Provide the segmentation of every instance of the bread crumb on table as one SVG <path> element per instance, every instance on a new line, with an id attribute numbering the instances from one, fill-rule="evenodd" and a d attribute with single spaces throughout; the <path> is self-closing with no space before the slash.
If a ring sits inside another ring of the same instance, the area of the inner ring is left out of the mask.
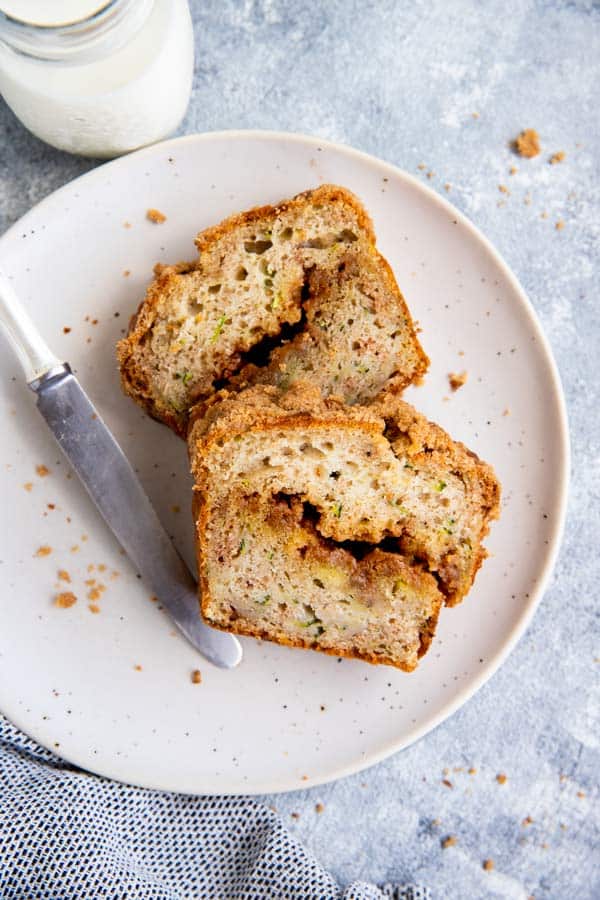
<path id="1" fill-rule="evenodd" d="M 552 165 L 558 164 L 564 160 L 566 155 L 564 151 L 558 151 L 551 156 L 548 162 Z"/>
<path id="2" fill-rule="evenodd" d="M 498 190 L 502 193 L 507 195 L 511 194 L 507 186 L 503 184 L 499 184 L 498 186 Z"/>
<path id="3" fill-rule="evenodd" d="M 524 828 L 532 824 L 534 820 L 528 815 L 522 820 L 521 824 Z"/>
<path id="4" fill-rule="evenodd" d="M 504 785 L 507 781 L 507 777 L 505 774 L 501 773 L 496 775 L 496 780 L 500 785 Z"/>
<path id="5" fill-rule="evenodd" d="M 139 664 L 135 664 L 133 668 L 134 668 L 135 671 L 142 671 L 142 666 Z"/>
<path id="6" fill-rule="evenodd" d="M 35 557 L 44 557 L 50 555 L 52 552 L 52 548 L 47 545 L 41 545 L 35 553 Z"/>
<path id="7" fill-rule="evenodd" d="M 200 670 L 196 669 L 192 671 L 191 676 L 191 680 L 193 684 L 199 684 L 202 682 L 202 678 Z"/>
<path id="8" fill-rule="evenodd" d="M 57 573 L 59 580 L 65 581 L 65 582 L 69 583 L 71 582 L 71 578 L 69 573 L 65 570 L 61 569 Z"/>
<path id="9" fill-rule="evenodd" d="M 33 488 L 33 483 L 31 482 L 25 482 L 23 486 L 26 491 L 30 493 Z"/>
<path id="10" fill-rule="evenodd" d="M 315 811 L 319 814 L 323 812 L 325 808 L 324 804 L 320 802 L 318 802 L 315 806 Z"/>
<path id="11" fill-rule="evenodd" d="M 448 373 L 448 381 L 451 389 L 454 393 L 465 384 L 468 378 L 468 373 L 464 370 L 460 373 Z"/>
<path id="12" fill-rule="evenodd" d="M 160 210 L 153 208 L 149 208 L 147 211 L 146 216 L 148 220 L 156 224 L 160 224 L 166 221 L 167 217 Z"/>
<path id="13" fill-rule="evenodd" d="M 60 593 L 55 597 L 54 601 L 54 605 L 60 608 L 68 608 L 72 606 L 77 602 L 77 598 L 73 592 L 68 591 Z"/>
<path id="14" fill-rule="evenodd" d="M 50 474 L 50 469 L 46 466 L 44 464 L 36 465 L 36 474 L 40 477 L 45 477 Z"/>
<path id="15" fill-rule="evenodd" d="M 446 849 L 453 846 L 457 844 L 457 836 L 448 836 L 441 841 L 441 845 L 442 849 Z"/>
<path id="16" fill-rule="evenodd" d="M 453 786 L 452 782 L 447 779 L 443 779 L 442 782 L 443 785 L 452 790 Z"/>
<path id="17" fill-rule="evenodd" d="M 93 603 L 89 603 L 91 604 L 88 604 L 88 608 L 91 613 L 96 614 L 100 613 L 100 608 L 97 604 Z"/>
<path id="18" fill-rule="evenodd" d="M 474 767 L 472 767 L 468 769 L 468 774 L 472 776 L 476 775 L 477 773 L 477 769 Z"/>
<path id="19" fill-rule="evenodd" d="M 565 228 L 565 224 L 564 220 L 561 219 L 557 221 L 555 225 L 555 229 L 559 231 Z"/>
<path id="20" fill-rule="evenodd" d="M 540 148 L 539 135 L 535 129 L 524 129 L 515 140 L 513 145 L 515 150 L 521 157 L 528 158 L 532 158 L 540 154 Z"/>
<path id="21" fill-rule="evenodd" d="M 484 860 L 482 865 L 484 870 L 487 871 L 492 871 L 494 868 L 494 861 L 491 859 L 487 859 L 485 860 Z"/>
<path id="22" fill-rule="evenodd" d="M 72 329 L 68 326 L 64 326 L 63 329 L 62 328 L 64 334 L 68 334 L 70 333 Z"/>

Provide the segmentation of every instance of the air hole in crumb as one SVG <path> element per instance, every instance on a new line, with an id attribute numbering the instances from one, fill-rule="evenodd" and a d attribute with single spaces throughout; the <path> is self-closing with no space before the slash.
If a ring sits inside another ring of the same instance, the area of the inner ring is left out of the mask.
<path id="1" fill-rule="evenodd" d="M 249 253 L 260 255 L 272 247 L 272 241 L 268 240 L 258 240 L 254 241 L 244 241 L 244 250 Z"/>
<path id="2" fill-rule="evenodd" d="M 300 452 L 307 456 L 311 458 L 319 459 L 324 457 L 325 453 L 321 450 L 308 443 L 303 443 L 300 447 Z"/>
<path id="3" fill-rule="evenodd" d="M 235 279 L 239 281 L 244 281 L 247 277 L 248 273 L 245 267 L 239 266 L 235 274 Z"/>
<path id="4" fill-rule="evenodd" d="M 221 288 L 221 284 L 214 284 L 216 285 L 211 285 L 208 289 L 209 294 L 216 294 L 220 292 Z"/>

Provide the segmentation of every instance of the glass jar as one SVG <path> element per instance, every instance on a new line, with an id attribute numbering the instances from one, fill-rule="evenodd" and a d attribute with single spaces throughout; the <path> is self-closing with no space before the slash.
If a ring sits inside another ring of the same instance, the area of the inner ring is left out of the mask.
<path id="1" fill-rule="evenodd" d="M 55 0 L 51 3 L 38 0 L 0 0 L 0 92 L 22 123 L 40 139 L 62 150 L 88 156 L 109 158 L 156 141 L 175 131 L 187 109 L 192 85 L 194 48 L 192 25 L 187 0 L 68 0 Z M 85 18 L 72 19 L 73 8 L 86 14 Z"/>

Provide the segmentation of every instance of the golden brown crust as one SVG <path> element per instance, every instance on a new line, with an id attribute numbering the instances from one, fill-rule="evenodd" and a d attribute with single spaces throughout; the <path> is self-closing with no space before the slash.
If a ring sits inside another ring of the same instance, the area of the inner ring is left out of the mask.
<path id="1" fill-rule="evenodd" d="M 127 335 L 117 343 L 117 358 L 120 368 L 121 382 L 124 392 L 143 408 L 150 416 L 167 425 L 181 437 L 185 438 L 187 431 L 187 416 L 178 414 L 173 410 L 159 403 L 149 384 L 146 372 L 136 362 L 134 351 L 144 340 L 155 320 L 157 303 L 165 293 L 169 291 L 178 276 L 194 270 L 195 262 L 181 262 L 170 266 L 157 263 L 154 268 L 155 280 L 149 285 L 144 298 L 131 318 Z"/>
<path id="2" fill-rule="evenodd" d="M 333 184 L 324 184 L 317 188 L 305 191 L 288 200 L 282 201 L 275 205 L 258 206 L 246 211 L 234 214 L 220 223 L 205 230 L 197 235 L 195 241 L 199 254 L 207 252 L 212 244 L 243 226 L 268 219 L 274 219 L 282 213 L 309 203 L 320 203 L 324 205 L 334 203 L 342 203 L 353 210 L 356 216 L 359 227 L 365 231 L 374 244 L 375 235 L 371 218 L 353 193 L 347 189 Z"/>

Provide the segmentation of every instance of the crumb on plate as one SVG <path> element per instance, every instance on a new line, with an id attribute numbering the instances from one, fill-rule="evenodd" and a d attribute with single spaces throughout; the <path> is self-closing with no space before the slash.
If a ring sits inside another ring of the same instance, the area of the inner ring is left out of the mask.
<path id="1" fill-rule="evenodd" d="M 45 477 L 50 474 L 50 470 L 45 464 L 41 464 L 36 466 L 36 474 L 40 477 Z"/>
<path id="2" fill-rule="evenodd" d="M 66 592 L 62 592 L 57 595 L 54 600 L 54 605 L 60 608 L 68 608 L 72 606 L 77 602 L 77 598 L 73 592 L 68 591 Z"/>
<path id="3" fill-rule="evenodd" d="M 159 210 L 155 208 L 148 208 L 146 215 L 147 219 L 155 224 L 161 224 L 166 221 L 167 216 Z"/>
<path id="4" fill-rule="evenodd" d="M 464 370 L 460 373 L 448 373 L 448 381 L 451 389 L 454 393 L 465 384 L 468 378 L 468 373 Z"/>
<path id="5" fill-rule="evenodd" d="M 500 773 L 496 775 L 496 780 L 500 785 L 504 785 L 507 781 L 507 777 L 504 773 Z"/>
<path id="6" fill-rule="evenodd" d="M 194 669 L 191 674 L 191 680 L 193 684 L 199 684 L 202 682 L 202 678 L 200 670 L 196 669 Z"/>
<path id="7" fill-rule="evenodd" d="M 491 859 L 487 859 L 483 861 L 482 865 L 484 870 L 487 871 L 492 871 L 494 868 L 494 861 Z"/>
<path id="8" fill-rule="evenodd" d="M 452 835 L 445 837 L 441 842 L 442 849 L 446 849 L 453 846 L 457 845 L 457 837 Z"/>
<path id="9" fill-rule="evenodd" d="M 47 545 L 41 545 L 37 550 L 34 557 L 44 557 L 50 555 L 52 552 L 52 548 Z"/>
<path id="10" fill-rule="evenodd" d="M 562 150 L 555 153 L 550 157 L 549 162 L 552 166 L 553 165 L 560 163 L 564 160 L 566 155 Z"/>

